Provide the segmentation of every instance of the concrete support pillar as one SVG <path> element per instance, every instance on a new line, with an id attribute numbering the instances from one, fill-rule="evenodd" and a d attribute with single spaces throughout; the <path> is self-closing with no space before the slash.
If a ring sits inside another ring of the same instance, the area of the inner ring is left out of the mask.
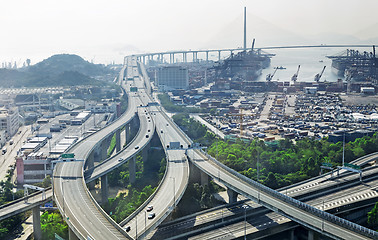
<path id="1" fill-rule="evenodd" d="M 182 53 L 183 57 L 182 55 L 182 60 L 185 64 L 186 62 L 186 53 L 184 52 Z"/>
<path id="2" fill-rule="evenodd" d="M 308 230 L 308 240 L 318 240 L 319 239 L 319 235 L 315 232 L 312 230 Z"/>
<path id="3" fill-rule="evenodd" d="M 118 129 L 116 132 L 116 150 L 117 154 L 122 148 L 121 143 L 121 129 Z"/>
<path id="4" fill-rule="evenodd" d="M 148 151 L 150 147 L 150 144 L 147 144 L 143 149 L 141 153 L 143 162 L 146 162 L 148 158 Z"/>
<path id="5" fill-rule="evenodd" d="M 198 52 L 194 51 L 193 54 L 193 62 L 197 62 L 197 56 Z"/>
<path id="6" fill-rule="evenodd" d="M 221 51 L 218 51 L 218 61 L 222 60 L 221 59 Z"/>
<path id="7" fill-rule="evenodd" d="M 190 174 L 189 181 L 192 183 L 200 183 L 201 179 L 201 172 L 190 160 L 189 162 Z M 189 156 L 190 157 L 191 157 L 190 153 Z"/>
<path id="8" fill-rule="evenodd" d="M 145 64 L 145 56 L 143 56 L 143 64 Z"/>
<path id="9" fill-rule="evenodd" d="M 89 156 L 87 160 L 87 169 L 90 169 L 94 167 L 95 155 L 96 155 L 94 150 Z M 88 183 L 88 188 L 91 190 L 95 188 L 95 181 L 91 181 L 93 182 Z"/>
<path id="10" fill-rule="evenodd" d="M 79 240 L 79 239 L 71 229 L 70 227 L 69 229 L 69 240 Z"/>
<path id="11" fill-rule="evenodd" d="M 106 159 L 107 157 L 108 149 L 108 145 L 109 147 L 108 142 L 106 138 L 101 144 L 101 151 L 100 149 L 101 154 L 100 156 L 101 160 L 99 161 L 102 161 Z"/>
<path id="12" fill-rule="evenodd" d="M 134 158 L 129 159 L 129 179 L 130 183 L 134 183 L 136 179 L 136 156 L 132 157 Z"/>
<path id="13" fill-rule="evenodd" d="M 209 184 L 209 182 L 211 179 L 205 172 L 201 171 L 201 185 L 204 186 Z"/>
<path id="14" fill-rule="evenodd" d="M 290 232 L 290 240 L 296 240 L 295 233 L 295 229 L 291 229 Z"/>
<path id="15" fill-rule="evenodd" d="M 40 219 L 40 207 L 38 206 L 36 207 L 34 207 L 32 211 L 33 219 L 33 225 L 34 239 L 36 240 L 40 240 L 42 239 L 42 235 Z"/>
<path id="16" fill-rule="evenodd" d="M 206 61 L 207 63 L 209 58 L 208 57 L 209 53 L 210 52 L 206 51 Z"/>
<path id="17" fill-rule="evenodd" d="M 108 200 L 109 192 L 108 185 L 108 181 L 107 174 L 101 177 L 101 190 L 102 200 L 102 204 L 106 203 Z"/>
<path id="18" fill-rule="evenodd" d="M 238 201 L 237 200 L 238 193 L 233 190 L 229 188 L 227 188 L 227 192 L 229 200 L 229 203 L 233 203 Z"/>
<path id="19" fill-rule="evenodd" d="M 125 127 L 125 144 L 126 144 L 130 141 L 129 137 L 130 139 L 130 124 L 127 124 Z"/>

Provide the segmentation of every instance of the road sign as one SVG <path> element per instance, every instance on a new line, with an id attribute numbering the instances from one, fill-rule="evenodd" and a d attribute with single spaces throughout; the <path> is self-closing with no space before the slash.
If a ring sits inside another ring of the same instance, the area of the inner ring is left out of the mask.
<path id="1" fill-rule="evenodd" d="M 332 163 L 322 163 L 322 165 L 328 167 L 332 167 Z"/>
<path id="2" fill-rule="evenodd" d="M 45 203 L 45 207 L 48 208 L 53 208 L 53 203 L 51 202 L 47 202 L 49 203 Z"/>
<path id="3" fill-rule="evenodd" d="M 75 154 L 73 153 L 64 153 L 66 154 L 62 154 L 61 157 L 62 158 L 74 158 Z"/>
<path id="4" fill-rule="evenodd" d="M 346 163 L 345 162 L 344 166 L 349 167 L 353 169 L 359 170 L 362 168 L 360 166 L 352 164 Z"/>

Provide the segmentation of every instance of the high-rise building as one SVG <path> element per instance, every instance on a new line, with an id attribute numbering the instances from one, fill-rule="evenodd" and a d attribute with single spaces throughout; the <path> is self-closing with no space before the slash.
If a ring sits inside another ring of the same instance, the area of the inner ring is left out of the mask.
<path id="1" fill-rule="evenodd" d="M 159 90 L 164 91 L 166 91 L 178 89 L 187 89 L 189 84 L 189 82 L 188 69 L 184 67 L 178 66 L 167 66 L 159 69 L 157 76 L 157 79 Z"/>

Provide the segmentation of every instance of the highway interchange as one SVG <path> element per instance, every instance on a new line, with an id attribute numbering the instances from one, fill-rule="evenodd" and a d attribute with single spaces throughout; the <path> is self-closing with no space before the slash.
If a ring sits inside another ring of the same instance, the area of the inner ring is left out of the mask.
<path id="1" fill-rule="evenodd" d="M 155 127 L 165 149 L 168 161 L 165 176 L 154 195 L 133 214 L 122 222 L 121 226 L 131 226 L 131 230 L 127 233 L 106 214 L 93 199 L 86 186 L 84 179 L 84 162 L 76 162 L 58 163 L 54 171 L 54 194 L 57 205 L 73 232 L 81 239 L 128 239 L 146 236 L 164 220 L 173 209 L 174 205 L 180 200 L 187 186 L 189 175 L 188 157 L 200 168 L 229 187 L 255 200 L 263 202 L 271 208 L 280 209 L 283 214 L 294 218 L 300 216 L 302 222 L 316 228 L 321 228 L 332 235 L 337 236 L 347 235 L 351 239 L 367 239 L 359 234 L 329 222 L 323 226 L 324 220 L 318 216 L 307 212 L 300 208 L 291 205 L 253 186 L 249 182 L 210 159 L 199 150 L 187 149 L 192 142 L 182 132 L 158 106 L 148 104 L 153 102 L 148 95 L 150 88 L 146 91 L 146 76 L 139 76 L 137 64 L 135 59 L 127 59 L 128 63 L 120 74 L 118 80 L 129 95 L 129 104 L 126 112 L 112 124 L 89 136 L 82 140 L 68 151 L 75 153 L 75 158 L 85 160 L 89 158 L 93 149 L 99 148 L 102 140 L 110 136 L 127 123 L 135 116 L 135 112 L 138 112 L 140 120 L 140 131 L 151 130 Z M 145 146 L 149 141 L 142 137 L 134 139 L 133 143 L 129 145 L 128 152 L 120 152 L 119 155 L 107 160 L 104 164 L 99 165 L 96 176 L 101 176 L 115 167 L 127 161 L 130 157 L 138 152 L 134 144 Z M 124 79 L 124 70 L 128 75 L 133 74 L 133 84 L 138 87 L 138 95 L 130 94 L 129 82 Z M 147 221 L 144 209 L 148 204 L 153 204 L 156 215 L 154 219 Z M 172 142 L 179 142 L 183 145 L 182 149 L 172 149 L 166 147 Z M 147 121 L 148 114 L 152 118 L 153 123 Z M 121 155 L 126 158 L 122 161 L 118 161 Z M 135 149 L 134 153 L 129 149 Z M 143 109 L 148 110 L 143 113 Z"/>

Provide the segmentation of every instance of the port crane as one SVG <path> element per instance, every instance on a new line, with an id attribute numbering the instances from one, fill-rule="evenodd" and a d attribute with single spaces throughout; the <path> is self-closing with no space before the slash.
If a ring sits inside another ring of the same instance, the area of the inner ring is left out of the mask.
<path id="1" fill-rule="evenodd" d="M 278 68 L 275 68 L 274 72 L 272 73 L 274 74 L 267 74 L 266 79 L 267 81 L 271 81 L 275 74 Z"/>
<path id="2" fill-rule="evenodd" d="M 298 81 L 297 80 L 300 68 L 300 65 L 298 65 L 298 67 L 297 72 L 293 75 L 291 80 L 294 82 Z"/>
<path id="3" fill-rule="evenodd" d="M 325 70 L 326 66 L 324 66 L 320 74 L 316 74 L 314 78 L 315 81 L 318 82 L 320 81 L 320 79 L 322 76 Z"/>
<path id="4" fill-rule="evenodd" d="M 351 81 L 353 77 L 354 71 L 355 70 L 350 69 L 346 69 L 345 71 L 345 75 L 346 79 L 345 79 L 347 83 L 347 94 L 350 94 L 351 90 Z"/>

